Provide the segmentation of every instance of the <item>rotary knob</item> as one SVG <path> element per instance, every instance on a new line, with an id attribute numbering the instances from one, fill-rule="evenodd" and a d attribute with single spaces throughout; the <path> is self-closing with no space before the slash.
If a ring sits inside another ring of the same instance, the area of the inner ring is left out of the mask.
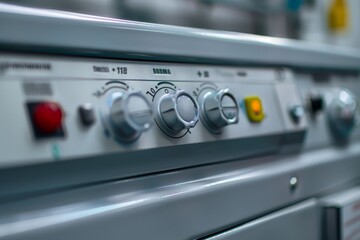
<path id="1" fill-rule="evenodd" d="M 184 130 L 186 130 L 195 126 L 199 119 L 199 109 L 198 105 L 196 101 L 190 94 L 183 90 L 179 90 L 174 93 L 163 95 L 159 100 L 157 112 L 157 118 L 162 124 L 162 129 L 171 135 L 175 135 L 179 133 Z"/>
<path id="2" fill-rule="evenodd" d="M 228 125 L 237 123 L 239 119 L 239 107 L 235 97 L 228 89 L 222 89 L 215 92 L 209 92 L 204 95 L 202 103 L 202 115 L 206 126 L 211 130 L 218 130 Z"/>
<path id="3" fill-rule="evenodd" d="M 121 140 L 132 141 L 138 138 L 141 134 L 143 132 L 149 129 L 152 123 L 153 115 L 153 111 L 150 103 L 142 93 L 138 92 L 126 93 L 122 93 L 116 92 L 111 97 L 111 104 L 109 113 L 109 117 L 110 123 L 117 137 L 121 139 Z"/>
<path id="4" fill-rule="evenodd" d="M 350 91 L 343 89 L 338 92 L 330 104 L 328 111 L 328 114 L 330 127 L 334 135 L 339 139 L 344 139 L 348 138 L 351 133 L 356 125 L 358 121 L 359 116 L 358 109 L 358 104 L 354 95 Z"/>

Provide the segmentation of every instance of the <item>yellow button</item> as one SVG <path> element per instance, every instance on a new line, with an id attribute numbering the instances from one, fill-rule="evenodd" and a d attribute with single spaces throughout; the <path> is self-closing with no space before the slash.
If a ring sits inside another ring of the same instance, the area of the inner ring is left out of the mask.
<path id="1" fill-rule="evenodd" d="M 251 108 L 254 113 L 259 114 L 261 111 L 261 102 L 257 100 L 253 100 L 252 102 L 251 100 Z"/>
<path id="2" fill-rule="evenodd" d="M 340 31 L 345 30 L 348 28 L 350 18 L 349 17 L 349 13 L 348 4 L 346 0 L 333 0 L 330 6 L 328 14 L 328 23 L 330 30 L 336 31 Z"/>
<path id="3" fill-rule="evenodd" d="M 265 115 L 263 111 L 262 103 L 260 98 L 257 96 L 249 96 L 244 99 L 247 115 L 250 121 L 255 122 L 260 122 L 264 119 Z"/>

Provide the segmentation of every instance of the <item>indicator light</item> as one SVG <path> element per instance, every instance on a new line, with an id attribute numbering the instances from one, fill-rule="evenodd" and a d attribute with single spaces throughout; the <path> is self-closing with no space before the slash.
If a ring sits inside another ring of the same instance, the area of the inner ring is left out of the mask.
<path id="1" fill-rule="evenodd" d="M 63 119 L 63 111 L 61 107 L 58 103 L 50 101 L 42 101 L 40 102 L 33 102 L 27 103 L 27 105 L 34 134 L 36 138 L 59 137 L 63 137 L 64 133 L 62 125 Z"/>
<path id="2" fill-rule="evenodd" d="M 263 108 L 261 99 L 257 96 L 249 96 L 244 99 L 247 115 L 250 121 L 255 122 L 261 122 L 265 117 L 265 115 L 263 111 Z"/>
<path id="3" fill-rule="evenodd" d="M 260 100 L 259 102 L 256 98 L 256 100 L 252 100 L 251 103 L 251 107 L 252 111 L 256 114 L 260 114 L 261 112 L 261 105 Z"/>

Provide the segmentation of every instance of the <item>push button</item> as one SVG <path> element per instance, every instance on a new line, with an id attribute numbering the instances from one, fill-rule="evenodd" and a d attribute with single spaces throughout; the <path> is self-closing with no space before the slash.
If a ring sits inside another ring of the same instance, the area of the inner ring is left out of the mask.
<path id="1" fill-rule="evenodd" d="M 313 116 L 317 116 L 316 115 L 324 110 L 325 106 L 324 100 L 322 96 L 321 95 L 317 95 L 313 94 L 309 97 L 309 107 L 311 112 Z"/>
<path id="2" fill-rule="evenodd" d="M 92 104 L 88 103 L 86 103 L 79 106 L 78 111 L 80 118 L 81 121 L 84 126 L 89 126 L 95 123 L 96 120 L 94 108 L 93 108 Z"/>
<path id="3" fill-rule="evenodd" d="M 256 96 L 249 96 L 244 99 L 247 115 L 250 121 L 255 122 L 260 122 L 264 119 L 265 115 L 263 111 L 263 108 L 262 103 L 260 98 Z"/>
<path id="4" fill-rule="evenodd" d="M 36 138 L 57 137 L 63 137 L 64 133 L 62 125 L 63 117 L 63 111 L 61 107 L 58 103 L 49 101 L 44 101 L 42 102 L 35 102 L 27 103 L 28 110 L 29 112 L 32 125 L 34 132 Z"/>
<path id="5" fill-rule="evenodd" d="M 302 106 L 298 105 L 295 105 L 291 107 L 290 106 L 289 113 L 291 117 L 294 122 L 294 123 L 298 124 L 302 118 L 304 114 L 304 110 Z"/>

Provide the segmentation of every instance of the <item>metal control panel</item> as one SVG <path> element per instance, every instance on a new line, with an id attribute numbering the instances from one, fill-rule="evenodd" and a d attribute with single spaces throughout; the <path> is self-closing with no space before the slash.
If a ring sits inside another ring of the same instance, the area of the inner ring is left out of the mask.
<path id="1" fill-rule="evenodd" d="M 346 146 L 360 138 L 358 96 L 358 74 L 349 74 L 343 84 L 344 76 L 338 73 L 330 74 L 331 78 L 325 83 L 315 78 L 313 72 L 300 72 L 293 69 L 268 67 L 249 67 L 115 60 L 53 56 L 2 54 L 0 58 L 0 93 L 4 100 L 0 104 L 4 124 L 0 125 L 1 154 L 0 159 L 0 180 L 4 185 L 1 197 L 97 182 L 229 161 L 253 158 L 261 156 L 277 156 L 332 145 Z M 16 188 L 9 188 L 6 182 L 12 182 Z"/>
<path id="2" fill-rule="evenodd" d="M 0 93 L 5 101 L 1 101 L 2 120 L 6 123 L 0 126 L 0 137 L 2 152 L 0 159 L 1 167 L 56 161 L 101 155 L 201 143 L 216 142 L 222 143 L 234 142 L 232 155 L 224 158 L 241 156 L 245 151 L 237 151 L 236 141 L 250 139 L 259 139 L 256 153 L 280 151 L 288 143 L 282 139 L 289 134 L 305 134 L 307 124 L 302 112 L 302 104 L 291 71 L 286 69 L 229 67 L 206 65 L 174 64 L 74 58 L 6 55 L 0 55 Z M 301 146 L 303 138 L 300 138 L 290 144 Z M 261 142 L 265 136 L 273 136 L 267 142 Z M 15 145 L 19 151 L 13 151 Z"/>
<path id="3" fill-rule="evenodd" d="M 359 184 L 360 154 L 359 102 L 360 96 L 359 74 L 360 54 L 358 50 L 262 36 L 159 25 L 0 4 L 0 33 L 0 239 L 238 239 L 319 239 L 323 237 L 322 197 Z M 340 216 L 353 223 L 343 228 L 342 233 L 357 237 L 358 212 L 349 213 L 350 208 L 358 210 L 358 188 L 352 201 L 338 201 L 349 195 L 334 196 L 329 208 L 336 207 L 330 228 L 343 226 Z"/>
<path id="4" fill-rule="evenodd" d="M 305 149 L 315 149 L 330 146 L 342 148 L 348 146 L 353 142 L 356 142 L 360 137 L 360 111 L 359 104 L 360 94 L 359 75 L 355 73 L 333 72 L 334 73 L 296 71 L 295 76 L 307 118 L 308 128 L 305 145 Z"/>

